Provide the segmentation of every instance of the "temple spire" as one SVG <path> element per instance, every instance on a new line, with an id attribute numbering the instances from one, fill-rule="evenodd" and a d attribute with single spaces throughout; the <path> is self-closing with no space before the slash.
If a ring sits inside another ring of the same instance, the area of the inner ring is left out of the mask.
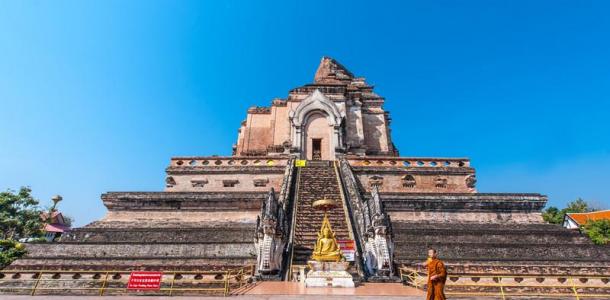
<path id="1" fill-rule="evenodd" d="M 314 79 L 314 83 L 321 84 L 332 83 L 344 83 L 354 78 L 354 75 L 342 65 L 334 59 L 326 56 L 323 56 L 321 60 L 320 64 L 316 72 Z"/>

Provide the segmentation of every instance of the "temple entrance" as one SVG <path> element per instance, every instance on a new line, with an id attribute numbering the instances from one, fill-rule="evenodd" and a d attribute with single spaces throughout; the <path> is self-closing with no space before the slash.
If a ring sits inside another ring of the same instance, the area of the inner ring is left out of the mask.
<path id="1" fill-rule="evenodd" d="M 328 118 L 326 114 L 318 111 L 307 116 L 306 120 L 306 124 L 304 132 L 304 140 L 305 148 L 304 158 L 308 160 L 329 160 L 333 159 L 334 153 L 331 142 L 332 132 L 332 128 L 329 124 Z"/>
<path id="2" fill-rule="evenodd" d="M 321 145 L 322 139 L 312 139 L 312 160 L 321 160 Z"/>

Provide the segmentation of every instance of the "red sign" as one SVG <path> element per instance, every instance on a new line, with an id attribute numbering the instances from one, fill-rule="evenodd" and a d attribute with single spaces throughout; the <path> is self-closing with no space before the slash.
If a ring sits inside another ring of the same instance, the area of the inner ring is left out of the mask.
<path id="1" fill-rule="evenodd" d="M 132 272 L 129 279 L 127 289 L 134 290 L 160 290 L 161 281 L 163 273 L 161 272 Z"/>
<path id="2" fill-rule="evenodd" d="M 355 259 L 355 244 L 354 240 L 339 240 L 337 241 L 342 252 L 344 257 L 346 258 L 346 261 L 354 261 Z"/>
<path id="3" fill-rule="evenodd" d="M 337 242 L 342 250 L 355 250 L 355 244 L 354 240 L 337 240 Z"/>

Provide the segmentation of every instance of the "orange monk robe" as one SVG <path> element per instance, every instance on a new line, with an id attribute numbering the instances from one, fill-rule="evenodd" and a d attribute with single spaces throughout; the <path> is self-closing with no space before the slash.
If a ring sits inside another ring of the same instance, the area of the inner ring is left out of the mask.
<path id="1" fill-rule="evenodd" d="M 446 281 L 447 275 L 446 269 L 442 261 L 436 258 L 434 258 L 427 263 L 428 274 L 427 293 L 427 300 L 445 300 L 444 287 Z M 435 275 L 439 276 L 435 280 L 431 280 L 431 277 Z"/>

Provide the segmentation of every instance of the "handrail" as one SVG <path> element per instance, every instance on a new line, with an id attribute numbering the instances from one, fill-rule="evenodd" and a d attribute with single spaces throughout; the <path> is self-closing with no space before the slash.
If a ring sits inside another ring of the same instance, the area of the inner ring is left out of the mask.
<path id="1" fill-rule="evenodd" d="M 333 169 L 335 173 L 336 178 L 342 203 L 343 211 L 344 209 L 344 214 L 348 228 L 349 237 L 352 239 L 355 239 L 355 236 L 353 232 L 352 224 L 351 220 L 349 216 L 349 210 L 347 206 L 347 201 L 345 198 L 343 186 L 340 177 L 336 162 L 337 161 L 333 161 Z"/>
<path id="2" fill-rule="evenodd" d="M 458 278 L 455 282 L 451 280 L 447 281 L 445 287 L 450 290 L 445 292 L 446 295 L 463 296 L 500 296 L 503 300 L 508 296 L 574 296 L 577 300 L 583 297 L 610 297 L 610 284 L 602 280 L 610 279 L 610 275 L 588 275 L 584 276 L 564 275 L 492 275 L 470 274 L 457 274 L 453 275 L 449 274 L 448 278 Z M 427 275 L 417 269 L 405 267 L 400 267 L 400 273 L 401 281 L 418 289 L 423 289 L 427 283 Z M 535 293 L 527 292 L 513 292 L 505 288 L 514 288 L 512 287 L 531 288 L 561 288 L 570 289 L 572 293 L 545 292 L 539 291 Z M 533 279 L 534 278 L 565 279 L 564 284 L 543 284 L 537 285 L 526 282 L 516 281 L 518 279 L 527 279 L 525 278 Z M 456 291 L 450 291 L 454 287 L 471 287 L 498 288 L 497 292 L 482 292 L 470 291 L 466 292 Z M 589 284 L 578 284 L 576 279 L 591 279 L 597 279 L 605 283 L 601 285 Z M 586 289 L 584 288 L 603 289 L 607 289 L 605 294 L 579 292 L 579 289 Z M 457 282 L 462 278 L 472 279 L 477 277 L 477 281 L 471 283 Z M 493 282 L 477 282 L 483 278 L 492 279 Z M 514 279 L 516 283 L 511 283 L 501 280 L 510 278 Z"/>
<path id="3" fill-rule="evenodd" d="M 288 264 L 288 269 L 286 270 L 286 274 L 285 281 L 291 281 L 292 273 L 292 265 L 294 253 L 294 238 L 296 230 L 296 221 L 298 205 L 299 196 L 298 196 L 300 184 L 301 171 L 297 169 L 297 175 L 295 187 L 295 192 L 294 194 L 291 213 L 292 213 L 292 218 L 290 228 L 291 231 L 290 236 L 288 243 L 290 254 L 288 258 L 289 259 Z"/>
<path id="4" fill-rule="evenodd" d="M 285 173 L 285 177 L 280 188 L 280 194 L 279 192 L 278 202 L 282 204 L 282 207 L 285 211 L 287 207 L 285 205 L 290 194 L 290 190 L 292 183 L 290 181 L 294 173 L 295 165 L 294 160 L 295 162 L 295 157 L 292 157 L 288 159 Z"/>
<path id="5" fill-rule="evenodd" d="M 351 216 L 350 209 L 351 206 L 348 202 L 341 178 L 339 169 L 337 165 L 336 159 L 333 163 L 333 168 L 335 172 L 337 182 L 344 212 L 344 214 L 347 224 L 350 238 L 356 242 L 356 234 L 354 234 L 354 228 L 351 220 Z M 356 265 L 359 270 L 361 275 L 365 274 L 363 263 L 363 249 L 360 247 L 356 247 L 357 253 L 356 257 L 357 260 Z"/>
<path id="6" fill-rule="evenodd" d="M 109 291 L 113 291 L 128 292 L 127 286 L 127 282 L 122 278 L 115 279 L 110 277 L 111 274 L 129 274 L 133 271 L 127 270 L 1 270 L 0 273 L 5 274 L 23 274 L 34 273 L 33 279 L 0 279 L 0 292 L 5 291 L 26 291 L 33 296 L 38 292 L 45 291 L 52 291 L 69 290 L 80 291 L 85 293 L 95 291 L 97 295 L 102 296 Z M 240 288 L 254 276 L 255 265 L 251 265 L 233 269 L 214 271 L 183 271 L 179 270 L 169 271 L 164 271 L 161 280 L 161 287 L 157 291 L 172 297 L 174 292 L 216 292 L 221 293 L 225 296 L 229 296 L 234 287 Z M 69 279 L 51 278 L 43 278 L 45 275 L 54 274 L 105 274 L 103 277 L 93 278 L 74 278 Z M 176 275 L 183 275 L 181 274 L 198 275 L 222 275 L 222 279 L 206 279 L 184 280 Z M 222 287 L 195 288 L 191 287 L 175 287 L 176 282 L 195 284 L 221 284 Z M 45 287 L 43 283 L 50 282 L 66 282 L 68 281 L 83 284 L 72 287 Z M 2 283 L 13 283 L 16 282 L 34 282 L 34 284 L 28 287 L 1 286 Z M 90 287 L 97 285 L 97 287 Z"/>
<path id="7" fill-rule="evenodd" d="M 341 176 L 339 176 L 341 188 L 350 212 L 350 215 L 354 220 L 353 224 L 356 231 L 355 238 L 356 245 L 360 253 L 363 254 L 364 248 L 366 242 L 364 238 L 366 234 L 367 227 L 370 223 L 367 203 L 362 198 L 359 192 L 359 187 L 352 171 L 351 173 L 349 162 L 345 158 L 341 158 L 339 162 L 339 167 L 338 169 Z M 350 185 L 352 190 L 356 192 L 352 195 L 349 191 L 344 189 L 345 185 L 349 189 Z M 360 263 L 364 265 L 364 257 L 360 256 Z M 366 275 L 367 271 L 363 266 L 362 270 Z"/>

